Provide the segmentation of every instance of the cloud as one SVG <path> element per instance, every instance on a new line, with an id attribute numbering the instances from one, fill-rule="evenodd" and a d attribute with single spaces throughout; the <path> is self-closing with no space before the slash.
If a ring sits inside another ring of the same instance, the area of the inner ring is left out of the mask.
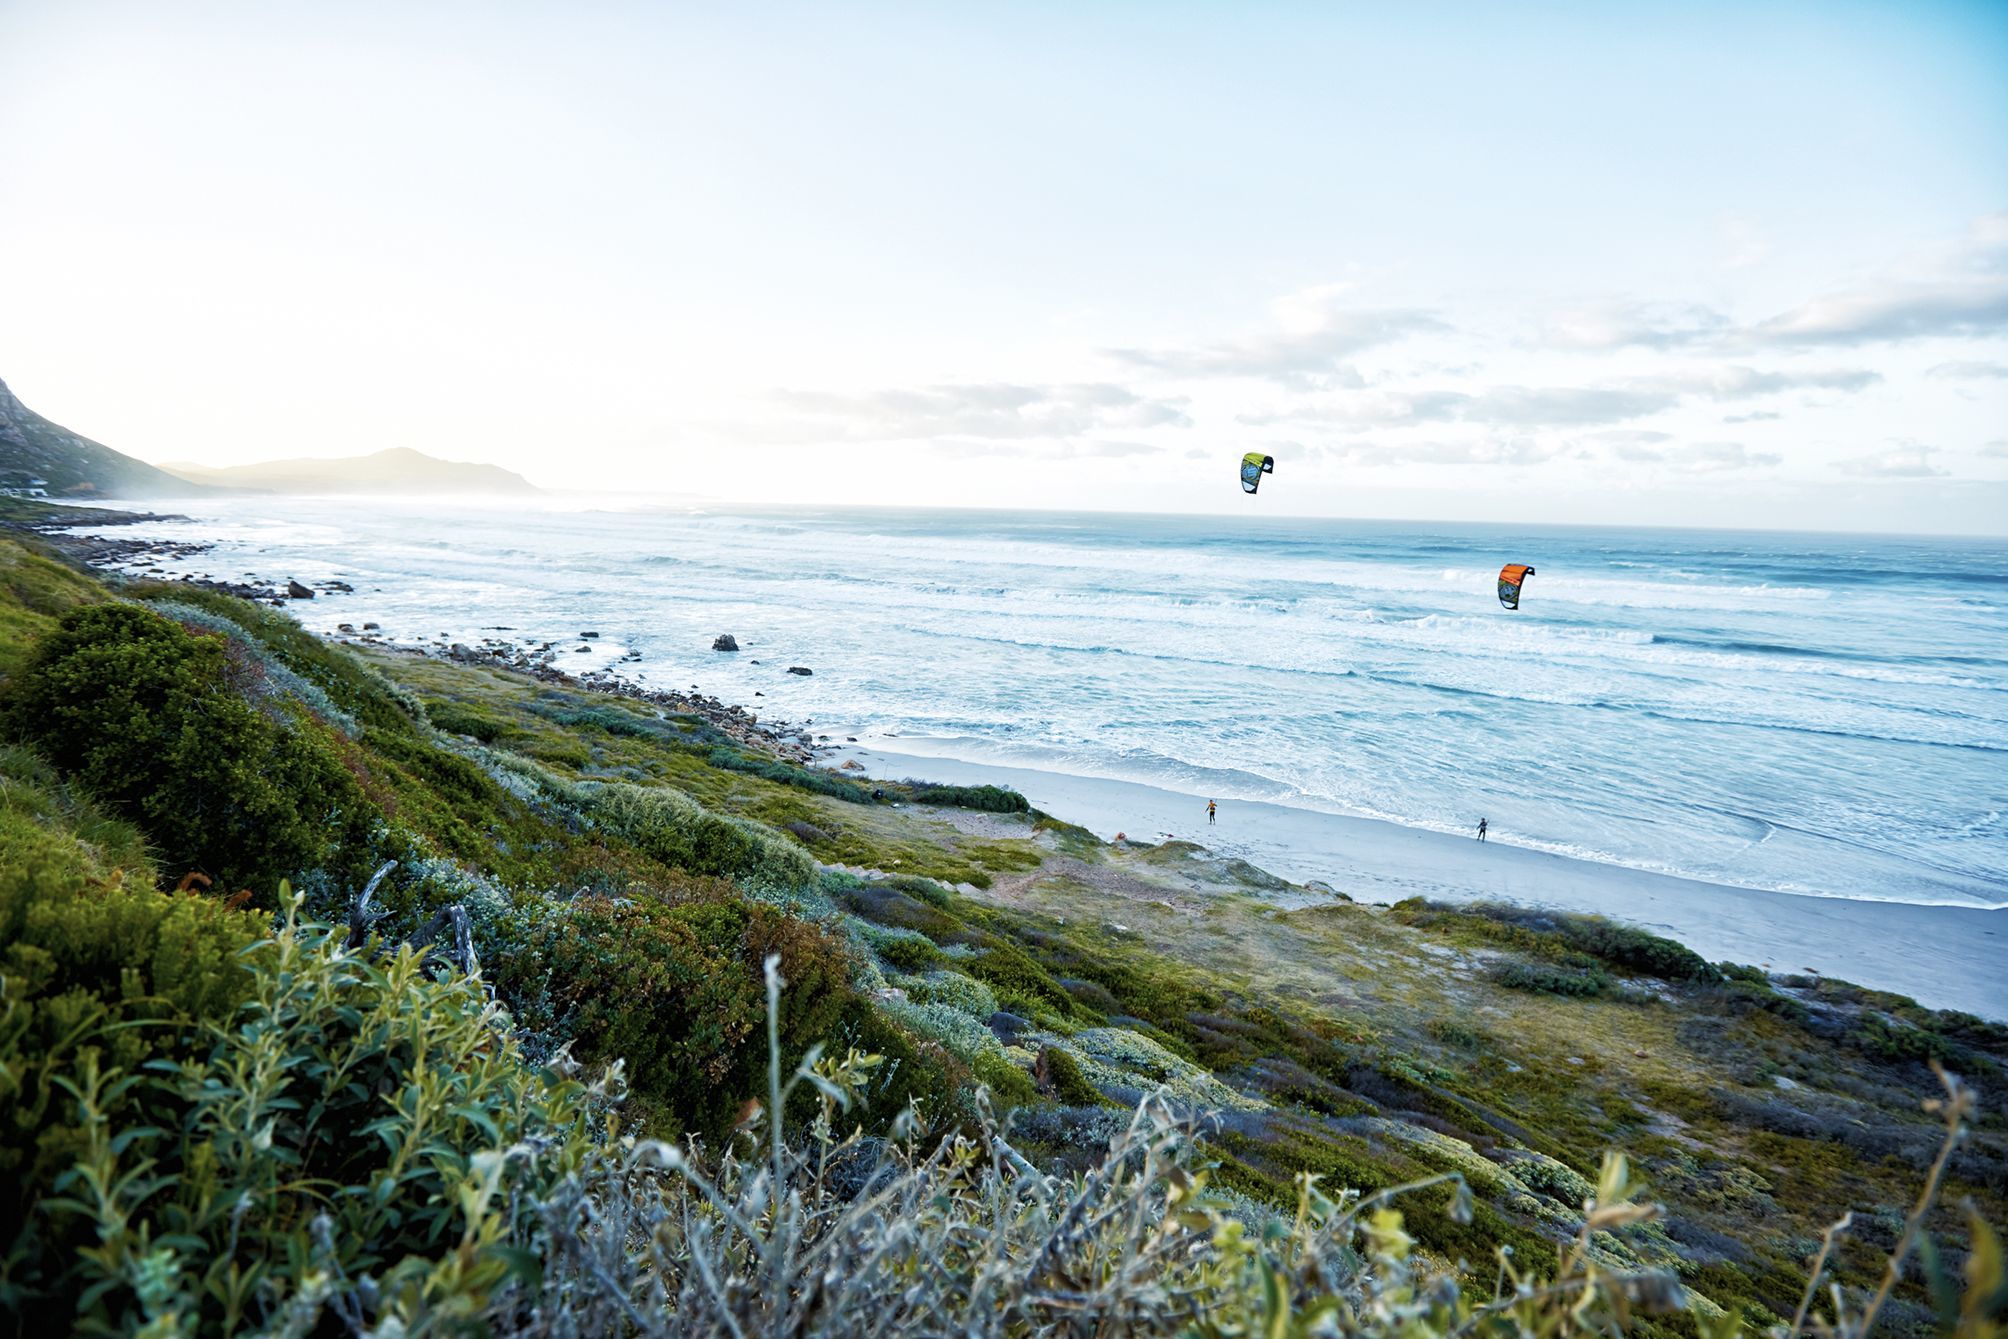
<path id="1" fill-rule="evenodd" d="M 1353 427 L 1394 427 L 1441 423 L 1469 423 L 1503 428 L 1584 427 L 1623 423 L 1667 411 L 1690 399 L 1737 401 L 1798 390 L 1857 391 L 1882 380 L 1878 373 L 1859 369 L 1833 369 L 1798 372 L 1764 372 L 1743 365 L 1689 370 L 1593 386 L 1555 387 L 1493 386 L 1472 392 L 1445 389 L 1381 390 L 1335 398 L 1324 402 L 1241 415 L 1241 423 L 1257 426 L 1285 423 L 1320 423 Z"/>
<path id="2" fill-rule="evenodd" d="M 2008 438 L 1997 438 L 1984 443 L 1979 449 L 1979 454 L 1989 457 L 1998 458 L 2008 458 Z"/>
<path id="3" fill-rule="evenodd" d="M 1943 476 L 1948 473 L 1931 465 L 1929 459 L 1935 449 L 1914 443 L 1902 443 L 1885 450 L 1836 462 L 1835 468 L 1844 473 L 1868 478 L 1922 478 Z"/>
<path id="4" fill-rule="evenodd" d="M 1676 470 L 1692 473 L 1711 473 L 1774 466 L 1781 464 L 1782 456 L 1772 452 L 1753 452 L 1739 442 L 1713 441 L 1691 443 L 1665 452 L 1665 463 Z"/>
<path id="5" fill-rule="evenodd" d="M 1168 376 L 1190 378 L 1251 378 L 1275 381 L 1295 389 L 1332 389 L 1365 385 L 1358 372 L 1343 361 L 1362 352 L 1420 333 L 1446 331 L 1451 328 L 1435 316 L 1419 309 L 1354 307 L 1346 304 L 1344 286 L 1334 285 L 1305 290 L 1278 300 L 1273 309 L 1279 329 L 1228 341 L 1185 347 L 1108 349 L 1107 354 L 1132 366 Z"/>
<path id="6" fill-rule="evenodd" d="M 1670 391 L 1716 401 L 1730 401 L 1800 390 L 1822 390 L 1859 391 L 1882 381 L 1881 374 L 1865 369 L 1829 369 L 1799 372 L 1764 372 L 1747 366 L 1734 365 L 1701 370 L 1691 370 L 1644 379 L 1637 384 L 1660 387 Z"/>
<path id="7" fill-rule="evenodd" d="M 1739 424 L 1753 422 L 1778 420 L 1782 417 L 1779 413 L 1772 411 L 1754 411 L 1748 413 L 1724 416 L 1722 422 L 1726 424 Z"/>
<path id="8" fill-rule="evenodd" d="M 1706 441 L 1667 446 L 1661 444 L 1671 440 L 1668 434 L 1642 433 L 1596 433 L 1597 439 L 1608 442 L 1612 456 L 1625 462 L 1660 465 L 1684 473 L 1715 473 L 1779 465 L 1783 459 L 1778 453 L 1750 451 L 1742 442 Z"/>
<path id="9" fill-rule="evenodd" d="M 1926 375 L 1933 378 L 1951 380 L 1984 380 L 2008 378 L 2008 365 L 1986 362 L 1956 360 L 1938 364 L 1927 370 Z"/>
<path id="10" fill-rule="evenodd" d="M 1788 310 L 1756 324 L 1746 332 L 1753 341 L 1777 345 L 1845 345 L 1935 337 L 1988 335 L 2008 329 L 2008 210 L 1979 218 L 1964 239 L 1924 266 L 1924 274 L 1890 274 Z"/>
<path id="11" fill-rule="evenodd" d="M 1416 465 L 1533 464 L 1558 455 L 1559 447 L 1523 439 L 1504 438 L 1461 441 L 1433 441 L 1393 442 L 1357 440 L 1304 448 L 1292 443 L 1274 443 L 1272 450 L 1294 449 L 1297 454 L 1310 454 L 1322 461 L 1357 467 Z"/>
<path id="12" fill-rule="evenodd" d="M 1065 454 L 1079 458 L 1124 458 L 1165 453 L 1167 448 L 1153 444 L 1130 441 L 1107 440 L 1070 444 Z"/>
<path id="13" fill-rule="evenodd" d="M 1570 349 L 1604 351 L 1636 346 L 1663 350 L 1691 345 L 1716 337 L 1730 327 L 1730 318 L 1712 309 L 1692 304 L 1647 303 L 1624 300 L 1613 300 L 1576 307 L 1560 316 L 1544 331 L 1548 344 Z"/>
<path id="14" fill-rule="evenodd" d="M 1650 444 L 1666 442 L 1673 440 L 1673 435 L 1663 431 L 1640 429 L 1608 429 L 1591 434 L 1592 439 L 1599 441 L 1617 443 Z"/>
<path id="15" fill-rule="evenodd" d="M 1120 459 L 1167 453 L 1168 448 L 1148 443 L 1116 440 L 1070 441 L 1038 441 L 942 438 L 929 442 L 929 449 L 939 454 L 958 459 L 1005 457 L 1016 459 L 1061 460 Z"/>
<path id="16" fill-rule="evenodd" d="M 1340 402 L 1240 415 L 1241 423 L 1257 426 L 1282 423 L 1317 423 L 1358 427 L 1393 427 L 1460 422 L 1510 427 L 1579 426 L 1618 422 L 1655 413 L 1676 403 L 1679 397 L 1659 390 L 1640 391 L 1617 387 L 1568 387 L 1538 388 L 1495 386 L 1475 393 L 1449 390 L 1379 391 L 1347 397 Z"/>
<path id="17" fill-rule="evenodd" d="M 1854 344 L 1933 337 L 1986 335 L 2008 329 L 2008 276 L 1974 276 L 1967 279 L 1930 284 L 1887 283 L 1808 303 L 1756 325 L 1751 332 L 1760 341 L 1781 345 Z"/>
<path id="18" fill-rule="evenodd" d="M 780 390 L 769 397 L 769 403 L 783 412 L 782 418 L 737 428 L 739 438 L 778 443 L 838 441 L 888 441 L 951 438 L 994 440 L 1069 439 L 1100 430 L 1191 426 L 1183 399 L 1146 397 L 1111 383 L 1031 384 L 974 382 L 852 394 Z"/>
<path id="19" fill-rule="evenodd" d="M 1739 325 L 1723 312 L 1700 304 L 1612 299 L 1571 308 L 1549 322 L 1543 330 L 1544 343 L 1556 348 L 1603 352 L 1635 347 L 1649 349 L 1844 346 L 1922 338 L 1981 336 L 2008 330 L 2008 210 L 1979 217 L 1959 240 L 1867 280 L 1799 304 L 1753 324 Z M 1733 263 L 1750 264 L 1760 249 L 1738 244 Z"/>

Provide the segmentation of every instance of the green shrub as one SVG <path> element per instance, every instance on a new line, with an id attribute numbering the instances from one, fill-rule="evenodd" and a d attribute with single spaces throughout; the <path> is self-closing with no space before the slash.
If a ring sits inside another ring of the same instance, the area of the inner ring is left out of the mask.
<path id="1" fill-rule="evenodd" d="M 560 724 L 574 728 L 596 729 L 615 736 L 634 738 L 658 738 L 672 732 L 660 723 L 644 719 L 630 712 L 609 707 L 595 707 L 557 713 L 552 717 Z"/>
<path id="2" fill-rule="evenodd" d="M 1651 976 L 1671 981 L 1711 983 L 1720 979 L 1717 970 L 1682 944 L 1597 916 L 1576 915 L 1508 904 L 1478 903 L 1456 906 L 1411 897 L 1390 909 L 1394 918 L 1407 925 L 1447 931 L 1484 942 L 1510 946 L 1594 974 L 1600 963 L 1628 974 Z"/>
<path id="3" fill-rule="evenodd" d="M 938 964 L 943 959 L 940 950 L 924 936 L 916 934 L 902 935 L 888 934 L 874 946 L 880 958 L 889 966 L 903 972 L 914 973 L 924 971 Z"/>
<path id="4" fill-rule="evenodd" d="M 276 697 L 297 702 L 315 718 L 333 726 L 353 739 L 361 729 L 353 717 L 336 705 L 318 684 L 299 675 L 242 626 L 206 607 L 165 600 L 151 601 L 150 608 L 184 625 L 193 632 L 212 634 L 224 638 L 232 660 L 233 680 L 245 696 L 255 702 Z"/>
<path id="5" fill-rule="evenodd" d="M 876 879 L 878 886 L 891 888 L 917 898 L 940 910 L 948 910 L 953 906 L 955 895 L 936 881 L 915 875 L 896 874 Z"/>
<path id="6" fill-rule="evenodd" d="M 139 583 L 127 588 L 129 594 L 147 602 L 167 602 L 185 613 L 188 607 L 204 610 L 234 626 L 292 672 L 317 685 L 339 709 L 367 728 L 402 734 L 422 733 L 425 711 L 413 695 L 361 661 L 353 652 L 315 636 L 283 611 L 187 583 Z"/>
<path id="7" fill-rule="evenodd" d="M 1614 984 L 1606 973 L 1595 970 L 1576 970 L 1537 964 L 1509 963 L 1501 966 L 1494 974 L 1494 979 L 1506 987 L 1537 993 L 1569 997 L 1594 997 L 1610 994 Z"/>
<path id="8" fill-rule="evenodd" d="M 1557 918 L 1556 932 L 1567 944 L 1621 970 L 1671 981 L 1711 982 L 1718 978 L 1717 972 L 1699 955 L 1679 942 L 1598 917 L 1566 916 Z"/>
<path id="9" fill-rule="evenodd" d="M 579 788 L 587 810 L 595 821 L 663 863 L 689 872 L 740 879 L 756 886 L 778 890 L 796 890 L 808 887 L 816 878 L 816 863 L 801 846 L 771 830 L 745 820 L 712 814 L 678 790 L 615 783 Z"/>
<path id="10" fill-rule="evenodd" d="M 868 789 L 838 774 L 821 769 L 807 768 L 779 761 L 751 757 L 732 747 L 715 747 L 707 756 L 707 763 L 714 768 L 738 772 L 856 804 L 870 803 L 871 797 Z"/>
<path id="11" fill-rule="evenodd" d="M 992 987 L 1002 1007 L 1040 1021 L 1064 1020 L 1088 1014 L 1069 993 L 1026 952 L 1001 940 L 960 964 L 965 972 Z"/>
<path id="12" fill-rule="evenodd" d="M 894 791 L 916 803 L 1002 813 L 1030 813 L 1030 805 L 1023 795 L 1015 791 L 991 785 L 971 786 L 956 786 L 914 780 L 910 778 L 895 784 Z"/>
<path id="13" fill-rule="evenodd" d="M 233 686 L 222 638 L 193 635 L 171 620 L 136 606 L 113 604 L 75 610 L 39 643 L 31 660 L 9 686 L 5 713 L 14 733 L 97 799 L 137 823 L 155 846 L 169 876 L 197 870 L 225 886 L 263 890 L 328 860 L 344 837 L 361 846 L 377 819 L 359 787 L 337 759 L 325 728 L 302 719 L 283 726 L 249 705 Z"/>
<path id="14" fill-rule="evenodd" d="M 1892 1062 L 1929 1061 L 1950 1062 L 1963 1059 L 1965 1049 L 1937 1033 L 1901 1022 L 1892 1022 L 1875 1013 L 1864 1013 L 1844 1037 L 1845 1044 L 1879 1059 Z"/>
<path id="15" fill-rule="evenodd" d="M 789 985 L 781 1021 L 784 1048 L 793 1057 L 832 1032 L 848 993 L 849 962 L 841 946 L 816 928 L 759 903 L 724 896 L 679 904 L 593 897 L 526 908 L 486 967 L 520 1024 L 555 1041 L 571 1041 L 575 1055 L 594 1065 L 622 1061 L 640 1113 L 667 1133 L 690 1131 L 715 1139 L 730 1131 L 745 1103 L 760 1093 L 765 1056 L 761 964 L 769 953 L 779 954 Z"/>
<path id="16" fill-rule="evenodd" d="M 1432 1038 L 1447 1045 L 1474 1050 L 1480 1049 L 1488 1043 L 1489 1039 L 1486 1034 L 1446 1018 L 1433 1018 L 1424 1023 L 1424 1031 Z"/>
<path id="17" fill-rule="evenodd" d="M 386 1300 L 450 1297 L 440 1321 L 451 1329 L 452 1308 L 476 1308 L 521 1265 L 508 1242 L 534 1218 L 538 1198 L 583 1157 L 588 1123 L 578 1087 L 527 1064 L 476 980 L 433 981 L 410 949 L 382 959 L 343 950 L 341 932 L 289 923 L 257 948 L 239 982 L 229 1025 L 165 1021 L 150 1033 L 151 1063 L 119 1063 L 107 1024 L 83 1024 L 61 1103 L 71 1117 L 64 1169 L 29 1192 L 35 1206 L 9 1255 L 7 1305 L 29 1332 L 235 1333 L 252 1329 L 303 1334 L 336 1327 L 331 1305 L 358 1315 Z M 148 890 L 142 897 L 164 904 L 190 900 Z"/>
<path id="18" fill-rule="evenodd" d="M 1057 1099 L 1064 1104 L 1074 1106 L 1097 1105 L 1103 1102 L 1102 1094 L 1088 1080 L 1076 1058 L 1064 1048 L 1049 1045 L 1040 1052 L 1039 1067 Z"/>
<path id="19" fill-rule="evenodd" d="M 177 1059 L 187 1051 L 185 1030 L 197 1023 L 228 1018 L 250 987 L 242 949 L 260 935 L 257 916 L 228 910 L 217 898 L 158 892 L 135 832 L 63 794 L 51 777 L 15 750 L 7 750 L 0 782 L 0 1188 L 0 1280 L 37 1277 L 51 1267 L 45 1226 L 30 1220 L 31 1206 L 49 1191 L 86 1141 L 65 1088 L 89 1062 L 130 1073 L 151 1058 Z M 115 1111 L 132 1108 L 132 1099 L 116 1093 L 108 1101 Z"/>
<path id="20" fill-rule="evenodd" d="M 509 725 L 475 708 L 444 700 L 433 700 L 426 703 L 429 718 L 433 726 L 440 731 L 470 737 L 484 744 L 492 743 L 510 731 Z"/>
<path id="21" fill-rule="evenodd" d="M 1033 1079 L 1007 1056 L 996 1050 L 983 1050 L 974 1055 L 969 1062 L 974 1079 L 988 1089 L 993 1108 L 1000 1111 L 1038 1102 L 1038 1091 Z"/>

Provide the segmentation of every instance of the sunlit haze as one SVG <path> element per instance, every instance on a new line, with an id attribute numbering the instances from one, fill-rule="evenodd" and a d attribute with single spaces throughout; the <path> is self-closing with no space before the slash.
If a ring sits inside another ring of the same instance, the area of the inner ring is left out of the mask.
<path id="1" fill-rule="evenodd" d="M 1226 511 L 1250 507 L 1233 478 L 1242 451 L 1273 453 L 1278 469 L 1254 504 L 1271 514 L 2003 532 L 2008 515 L 2008 8 L 1954 4 L 1360 7 L 1199 5 L 843 6 L 9 3 L 0 9 L 0 377 L 40 413 L 142 460 L 220 465 L 401 447 L 512 468 L 546 489 L 677 493 L 725 500 Z"/>

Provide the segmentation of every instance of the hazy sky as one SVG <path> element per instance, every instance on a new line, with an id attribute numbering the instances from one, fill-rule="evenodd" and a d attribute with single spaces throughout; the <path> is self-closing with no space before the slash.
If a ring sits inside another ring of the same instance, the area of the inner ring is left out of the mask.
<path id="1" fill-rule="evenodd" d="M 403 447 L 510 466 L 544 486 L 665 490 L 739 499 L 1053 506 L 2008 531 L 2008 4 L 1195 5 L 174 4 L 0 1 L 0 377 L 46 415 L 141 458 L 225 463 Z M 1244 449 L 1274 453 L 1279 469 L 1252 505 L 1233 479 Z"/>

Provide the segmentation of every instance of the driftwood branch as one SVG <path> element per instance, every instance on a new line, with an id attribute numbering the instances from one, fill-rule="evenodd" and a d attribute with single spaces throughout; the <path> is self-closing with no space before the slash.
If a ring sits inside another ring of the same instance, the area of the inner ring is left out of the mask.
<path id="1" fill-rule="evenodd" d="M 398 861 L 390 860 L 379 866 L 350 907 L 346 947 L 359 950 L 367 940 L 370 927 L 379 916 L 370 910 L 370 903 L 383 879 L 397 867 Z"/>
<path id="2" fill-rule="evenodd" d="M 440 909 L 409 942 L 414 949 L 423 949 L 428 961 L 448 963 L 470 976 L 479 970 L 469 919 L 463 907 L 456 903 Z M 384 914 L 373 909 L 372 902 L 381 883 L 397 866 L 398 861 L 383 862 L 350 905 L 346 946 L 351 949 L 361 949 L 368 941 L 371 928 Z"/>
<path id="3" fill-rule="evenodd" d="M 428 959 L 450 963 L 466 975 L 474 975 L 479 968 L 473 942 L 470 923 L 463 907 L 456 903 L 442 908 L 410 942 L 414 948 L 428 948 Z"/>

